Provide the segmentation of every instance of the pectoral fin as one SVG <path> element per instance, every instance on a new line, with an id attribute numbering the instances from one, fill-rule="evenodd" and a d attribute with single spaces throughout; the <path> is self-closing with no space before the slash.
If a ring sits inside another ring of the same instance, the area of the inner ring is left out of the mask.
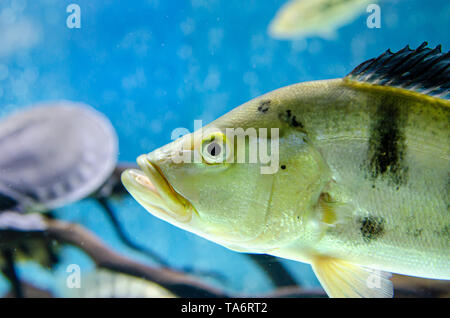
<path id="1" fill-rule="evenodd" d="M 340 298 L 344 297 L 357 298 L 363 297 L 376 298 L 389 298 L 393 296 L 393 284 L 389 279 L 391 275 L 390 273 L 375 270 L 361 266 L 338 259 L 327 257 L 316 257 L 312 263 L 313 269 L 323 287 L 329 296 Z"/>

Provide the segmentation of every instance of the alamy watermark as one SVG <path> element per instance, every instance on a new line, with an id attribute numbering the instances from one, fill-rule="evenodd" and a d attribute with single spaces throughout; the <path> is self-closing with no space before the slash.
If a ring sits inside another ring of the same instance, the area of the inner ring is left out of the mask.
<path id="1" fill-rule="evenodd" d="M 69 4 L 66 9 L 66 13 L 70 13 L 66 20 L 66 26 L 70 29 L 72 29 L 77 28 L 77 29 L 81 28 L 81 10 L 80 5 L 72 3 L 74 4 Z"/>
<path id="2" fill-rule="evenodd" d="M 379 5 L 375 4 L 369 4 L 366 9 L 367 14 L 368 13 L 372 13 L 367 17 L 366 23 L 367 27 L 371 29 L 376 28 L 381 28 L 381 9 Z"/>
<path id="3" fill-rule="evenodd" d="M 70 289 L 77 288 L 81 288 L 81 269 L 79 265 L 75 264 L 71 264 L 67 266 L 66 271 L 69 274 L 66 279 L 66 287 Z"/>

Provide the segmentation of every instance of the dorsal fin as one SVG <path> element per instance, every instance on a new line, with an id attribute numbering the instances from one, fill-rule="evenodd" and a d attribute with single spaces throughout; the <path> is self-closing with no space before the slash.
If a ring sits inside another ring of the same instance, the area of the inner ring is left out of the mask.
<path id="1" fill-rule="evenodd" d="M 432 49 L 427 47 L 427 42 L 423 42 L 417 49 L 412 50 L 407 46 L 394 54 L 389 49 L 384 53 L 378 57 L 364 62 L 355 68 L 346 78 L 350 80 L 378 85 L 396 87 L 414 91 L 432 96 L 448 99 L 450 94 L 449 88 L 450 70 L 450 53 L 441 53 L 441 44 Z"/>

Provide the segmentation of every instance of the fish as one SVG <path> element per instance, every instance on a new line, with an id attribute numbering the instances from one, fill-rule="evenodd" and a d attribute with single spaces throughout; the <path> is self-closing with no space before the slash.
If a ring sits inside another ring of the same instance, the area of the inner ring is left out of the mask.
<path id="1" fill-rule="evenodd" d="M 369 4 L 376 4 L 378 1 L 370 0 L 292 0 L 284 4 L 277 12 L 275 16 L 269 25 L 268 32 L 271 37 L 279 39 L 298 39 L 318 36 L 327 39 L 335 38 L 337 29 L 352 21 L 366 11 Z"/>
<path id="2" fill-rule="evenodd" d="M 234 109 L 205 126 L 147 154 L 140 155 L 136 160 L 140 168 L 122 172 L 122 182 L 134 199 L 153 215 L 175 226 L 238 252 L 265 254 L 310 264 L 320 283 L 330 297 L 393 297 L 392 273 L 435 279 L 450 280 L 450 214 L 449 209 L 450 163 L 450 103 L 449 98 L 450 52 L 442 52 L 441 44 L 431 49 L 425 41 L 414 50 L 407 46 L 394 53 L 389 49 L 376 58 L 365 61 L 343 78 L 305 82 L 283 87 L 255 98 Z M 239 153 L 244 155 L 244 160 L 238 160 Z M 253 156 L 256 148 L 261 156 Z M 275 161 L 276 169 L 269 169 Z M 271 163 L 263 154 L 273 159 Z"/>
<path id="3" fill-rule="evenodd" d="M 116 132 L 107 117 L 86 104 L 64 100 L 37 103 L 0 119 L 0 266 L 5 266 L 4 250 L 14 250 L 14 259 L 20 262 L 32 259 L 44 267 L 51 268 L 58 262 L 57 245 L 42 236 L 44 224 L 39 213 L 48 213 L 53 210 L 85 198 L 97 190 L 112 174 L 117 162 L 118 154 L 118 144 Z M 30 235 L 18 240 L 14 232 L 28 231 Z"/>
<path id="4" fill-rule="evenodd" d="M 117 162 L 118 152 L 118 144 L 116 132 L 108 119 L 102 114 L 85 104 L 62 100 L 51 102 L 41 102 L 0 119 L 0 189 L 0 211 L 10 210 L 24 212 L 45 212 L 79 200 L 89 195 L 100 187 L 113 172 Z"/>

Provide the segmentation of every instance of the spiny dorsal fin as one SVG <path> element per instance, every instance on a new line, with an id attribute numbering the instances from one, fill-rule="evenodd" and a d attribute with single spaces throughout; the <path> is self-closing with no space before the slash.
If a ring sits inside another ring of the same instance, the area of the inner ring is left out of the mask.
<path id="1" fill-rule="evenodd" d="M 391 86 L 406 89 L 433 96 L 448 99 L 450 94 L 449 88 L 450 70 L 450 53 L 441 53 L 441 44 L 432 49 L 427 47 L 428 43 L 424 41 L 417 49 L 412 50 L 407 46 L 394 54 L 389 49 L 384 53 L 378 57 L 364 62 L 355 68 L 346 78 L 354 81 L 370 83 L 376 85 Z"/>

